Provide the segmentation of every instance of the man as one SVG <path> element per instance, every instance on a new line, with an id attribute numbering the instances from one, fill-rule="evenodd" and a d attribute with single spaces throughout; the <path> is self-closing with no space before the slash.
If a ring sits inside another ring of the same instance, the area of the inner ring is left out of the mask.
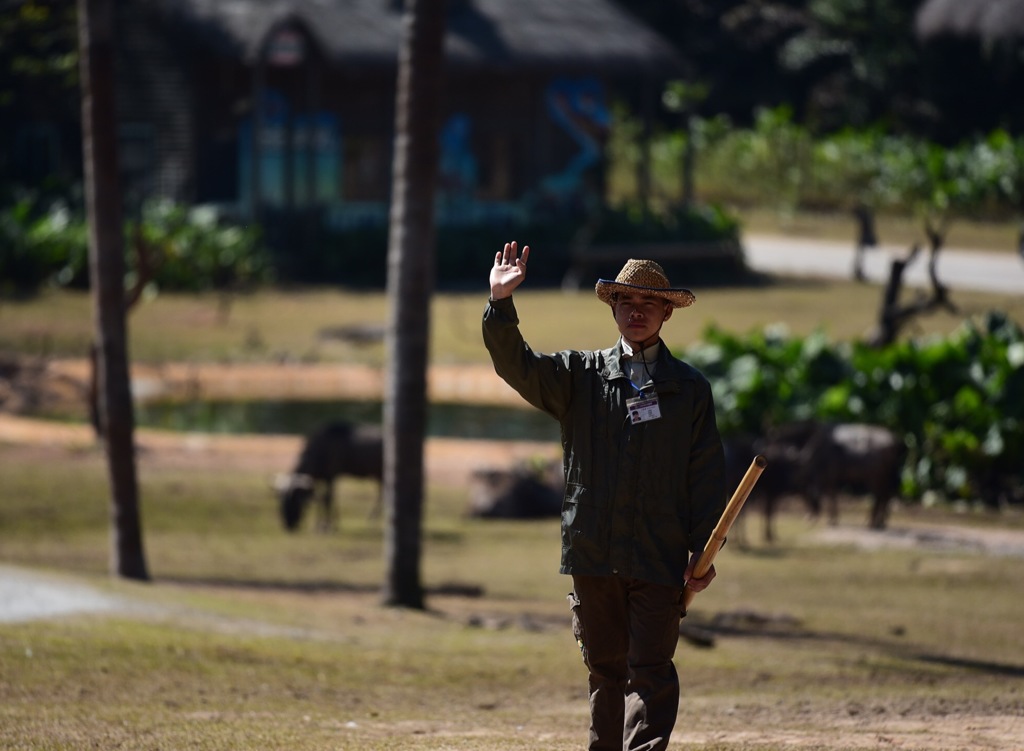
<path id="1" fill-rule="evenodd" d="M 596 295 L 610 306 L 621 337 L 613 347 L 598 351 L 564 351 L 550 355 L 534 353 L 522 338 L 511 294 L 525 279 L 530 249 L 512 242 L 497 253 L 490 274 L 490 300 L 483 317 L 483 336 L 497 373 L 531 404 L 558 419 L 561 429 L 566 489 L 563 502 L 561 572 L 572 576 L 574 590 L 569 596 L 575 635 L 589 673 L 590 751 L 666 749 L 678 710 L 679 682 L 672 660 L 678 640 L 683 586 L 701 592 L 715 576 L 714 567 L 701 579 L 692 578 L 694 566 L 725 506 L 724 457 L 709 383 L 697 370 L 672 356 L 660 338 L 660 330 L 676 308 L 691 306 L 695 298 L 689 290 L 671 287 L 661 267 L 652 261 L 629 260 L 614 281 L 598 280 Z"/>

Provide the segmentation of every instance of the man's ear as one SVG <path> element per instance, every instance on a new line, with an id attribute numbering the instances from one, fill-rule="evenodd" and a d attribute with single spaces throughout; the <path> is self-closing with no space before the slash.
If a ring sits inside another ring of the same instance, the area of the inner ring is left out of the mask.
<path id="1" fill-rule="evenodd" d="M 665 313 L 662 321 L 666 321 L 670 319 L 674 311 L 674 307 L 670 303 L 665 305 Z"/>

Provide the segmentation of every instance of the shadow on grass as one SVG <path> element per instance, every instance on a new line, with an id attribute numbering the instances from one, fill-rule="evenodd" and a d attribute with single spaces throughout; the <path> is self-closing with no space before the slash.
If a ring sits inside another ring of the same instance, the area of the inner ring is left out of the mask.
<path id="1" fill-rule="evenodd" d="M 372 594 L 381 592 L 381 586 L 361 583 L 349 583 L 333 580 L 308 580 L 296 581 L 280 579 L 243 579 L 212 577 L 159 577 L 159 583 L 189 587 L 203 587 L 262 592 L 286 592 L 306 594 Z M 440 584 L 423 589 L 426 595 L 472 598 L 481 598 L 486 590 L 480 585 L 454 582 Z"/>
<path id="2" fill-rule="evenodd" d="M 1010 677 L 1024 677 L 1024 665 L 1009 664 L 986 660 L 977 660 L 919 650 L 910 645 L 904 645 L 881 639 L 853 634 L 811 630 L 804 627 L 798 619 L 789 616 L 765 615 L 749 611 L 733 611 L 702 618 L 689 614 L 681 627 L 681 634 L 699 646 L 713 646 L 715 636 L 733 636 L 792 641 L 807 641 L 826 642 L 870 648 L 904 660 L 968 670 L 980 673 Z M 901 629 L 893 629 L 893 635 L 900 638 L 904 635 Z"/>

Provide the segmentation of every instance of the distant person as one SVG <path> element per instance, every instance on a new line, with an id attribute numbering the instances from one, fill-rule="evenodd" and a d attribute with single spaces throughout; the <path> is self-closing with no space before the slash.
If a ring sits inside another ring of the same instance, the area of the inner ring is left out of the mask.
<path id="1" fill-rule="evenodd" d="M 595 351 L 566 350 L 555 354 L 536 354 L 523 339 L 512 294 L 525 279 L 530 250 L 513 242 L 496 254 L 490 274 L 490 300 L 483 317 L 483 336 L 497 373 L 531 404 L 560 421 L 566 489 L 562 507 L 561 573 L 572 576 L 573 590 L 569 595 L 574 633 L 589 673 L 590 751 L 667 748 L 679 706 L 679 682 L 673 659 L 679 636 L 682 593 L 685 584 L 698 593 L 716 577 L 714 567 L 701 579 L 693 578 L 694 566 L 726 504 L 724 453 L 709 382 L 696 369 L 673 356 L 659 336 L 662 327 L 676 309 L 690 306 L 696 300 L 690 290 L 672 287 L 659 264 L 646 260 L 629 260 L 615 279 L 596 282 L 597 298 L 609 305 L 620 336 L 611 348 Z"/>
<path id="2" fill-rule="evenodd" d="M 874 212 L 866 204 L 858 203 L 853 210 L 857 226 L 857 234 L 853 270 L 854 279 L 861 282 L 866 280 L 864 269 L 864 257 L 867 249 L 877 247 L 878 241 L 875 226 Z"/>

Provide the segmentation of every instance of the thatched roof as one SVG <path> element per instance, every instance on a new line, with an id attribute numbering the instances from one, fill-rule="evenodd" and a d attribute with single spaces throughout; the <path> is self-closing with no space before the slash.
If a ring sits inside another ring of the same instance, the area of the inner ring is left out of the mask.
<path id="1" fill-rule="evenodd" d="M 919 37 L 925 40 L 942 36 L 960 36 L 980 39 L 987 42 L 1024 38 L 1024 0 L 925 0 L 917 12 L 915 23 L 915 30 Z"/>
<path id="2" fill-rule="evenodd" d="M 678 76 L 679 60 L 671 45 L 609 0 L 450 0 L 446 52 L 449 65 L 492 69 L 517 68 L 664 73 Z M 283 21 L 293 20 L 307 27 L 325 57 L 338 64 L 395 66 L 402 32 L 400 0 L 151 0 L 172 18 L 186 24 L 193 37 L 223 53 L 254 62 L 270 30 Z"/>

